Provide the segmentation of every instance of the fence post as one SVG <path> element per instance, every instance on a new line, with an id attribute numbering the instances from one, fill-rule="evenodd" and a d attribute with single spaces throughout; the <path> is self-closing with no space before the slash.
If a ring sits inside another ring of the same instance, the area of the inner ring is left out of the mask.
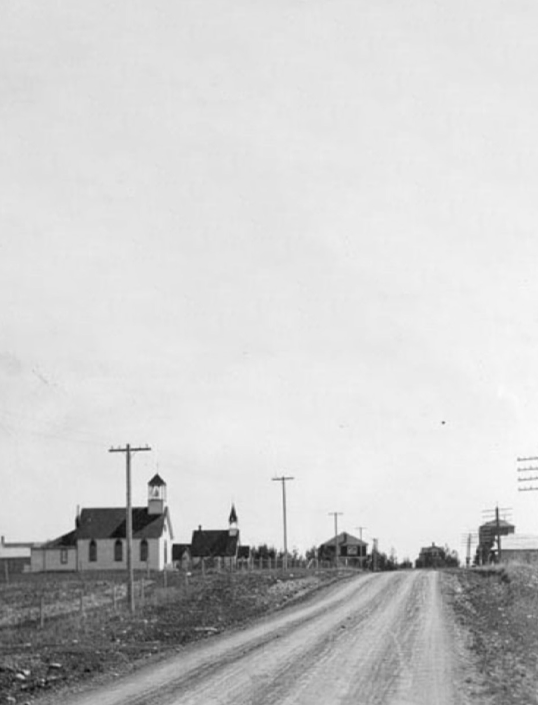
<path id="1" fill-rule="evenodd" d="M 45 620 L 45 607 L 44 602 L 45 600 L 44 595 L 42 592 L 40 599 L 40 626 L 42 630 L 44 628 Z"/>
<path id="2" fill-rule="evenodd" d="M 116 613 L 117 610 L 117 606 L 118 608 L 117 601 L 117 587 L 115 582 L 113 585 L 113 608 Z"/>

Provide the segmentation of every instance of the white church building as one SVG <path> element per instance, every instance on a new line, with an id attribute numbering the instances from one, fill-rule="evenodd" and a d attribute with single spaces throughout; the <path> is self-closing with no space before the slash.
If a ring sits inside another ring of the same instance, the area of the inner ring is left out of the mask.
<path id="1" fill-rule="evenodd" d="M 31 548 L 31 572 L 125 570 L 127 566 L 126 508 L 122 507 L 82 509 L 77 517 L 75 529 L 51 541 Z M 134 570 L 155 570 L 160 571 L 172 566 L 172 553 L 173 531 L 169 512 L 166 502 L 166 482 L 157 474 L 148 483 L 148 506 L 132 508 L 132 564 Z"/>

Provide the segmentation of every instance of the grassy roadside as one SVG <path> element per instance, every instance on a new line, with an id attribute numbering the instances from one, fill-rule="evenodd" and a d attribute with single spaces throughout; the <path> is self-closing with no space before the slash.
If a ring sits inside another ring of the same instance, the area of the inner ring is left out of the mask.
<path id="1" fill-rule="evenodd" d="M 511 565 L 456 571 L 452 573 L 451 588 L 451 601 L 457 620 L 470 635 L 470 645 L 476 665 L 483 680 L 485 693 L 493 705 L 538 705 L 538 567 L 526 565 Z"/>
<path id="2" fill-rule="evenodd" d="M 80 578 L 47 578 L 45 583 L 36 576 L 31 576 L 0 591 L 0 703 L 27 703 L 53 693 L 60 688 L 75 688 L 93 679 L 113 678 L 134 668 L 143 661 L 181 650 L 187 644 L 248 622 L 256 617 L 307 597 L 322 587 L 347 576 L 343 571 L 337 575 L 332 571 L 281 573 L 265 571 L 193 575 L 186 580 L 184 574 L 170 574 L 164 588 L 161 575 L 155 580 L 139 581 L 138 608 L 133 616 L 126 610 L 123 599 L 111 604 L 110 593 L 121 594 L 122 584 L 97 578 L 85 580 L 82 588 Z M 35 603 L 43 604 L 44 588 L 46 592 L 46 619 Z"/>

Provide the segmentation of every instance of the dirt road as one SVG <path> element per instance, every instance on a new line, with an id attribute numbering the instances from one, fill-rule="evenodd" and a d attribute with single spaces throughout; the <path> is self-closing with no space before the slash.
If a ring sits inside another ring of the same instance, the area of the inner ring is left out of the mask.
<path id="1" fill-rule="evenodd" d="M 135 675 L 87 694 L 54 701 L 78 705 L 213 705 L 329 705 L 338 704 L 385 705 L 463 705 L 465 699 L 458 684 L 458 666 L 439 590 L 439 576 L 436 572 L 410 571 L 361 576 L 325 591 L 307 604 L 283 611 L 247 629 L 207 640 L 162 663 L 143 669 Z"/>

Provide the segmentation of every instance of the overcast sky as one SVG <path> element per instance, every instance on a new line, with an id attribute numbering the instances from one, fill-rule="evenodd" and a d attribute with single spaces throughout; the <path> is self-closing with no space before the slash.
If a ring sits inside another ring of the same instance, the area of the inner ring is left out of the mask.
<path id="1" fill-rule="evenodd" d="M 538 84 L 537 7 L 534 2 L 466 1 L 219 0 L 87 1 L 7 0 L 0 5 L 0 530 L 8 541 L 51 539 L 74 528 L 76 506 L 121 506 L 125 500 L 124 457 L 107 452 L 112 445 L 151 444 L 152 453 L 139 453 L 133 460 L 134 502 L 145 503 L 147 482 L 156 470 L 166 479 L 176 541 L 188 541 L 193 527 L 225 528 L 232 500 L 237 506 L 243 542 L 282 545 L 281 492 L 274 475 L 294 475 L 288 486 L 289 545 L 303 550 L 333 535 L 332 511 L 340 511 L 339 529 L 380 539 L 380 549 L 415 558 L 420 546 L 436 541 L 461 551 L 464 532 L 477 529 L 486 508 L 507 507 L 518 530 L 538 533 L 538 493 L 517 493 L 517 455 L 538 455 Z"/>

